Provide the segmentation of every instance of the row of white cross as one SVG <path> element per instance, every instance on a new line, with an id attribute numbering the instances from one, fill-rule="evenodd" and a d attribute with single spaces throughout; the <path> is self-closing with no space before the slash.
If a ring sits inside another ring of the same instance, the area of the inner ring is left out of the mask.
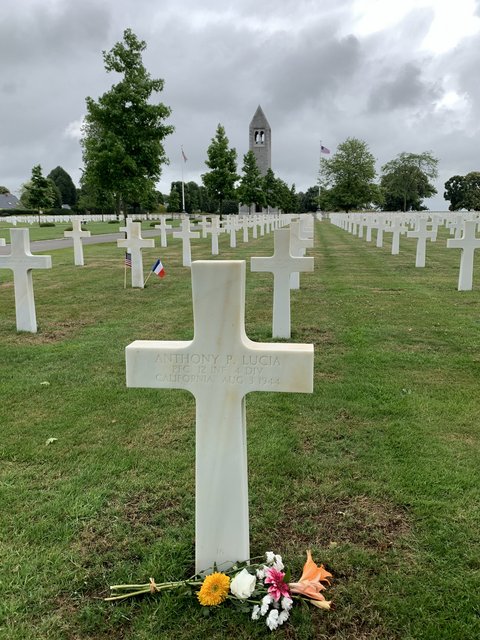
<path id="1" fill-rule="evenodd" d="M 252 265 L 252 270 L 260 271 L 265 270 L 271 271 L 274 275 L 273 333 L 273 337 L 290 338 L 290 288 L 299 288 L 299 271 L 313 271 L 313 259 L 301 257 L 307 247 L 313 246 L 313 239 L 301 235 L 300 222 L 294 222 L 286 233 L 275 237 L 275 251 L 273 257 L 260 259 L 266 261 Z M 35 256 L 31 254 L 28 229 L 11 229 L 11 254 L 0 257 L 0 268 L 8 268 L 13 271 L 17 330 L 36 333 L 37 329 L 32 277 L 32 268 L 52 268 L 51 256 Z M 130 221 L 123 230 L 127 232 L 127 238 L 117 241 L 118 246 L 126 249 L 131 254 L 132 274 L 132 287 L 144 288 L 142 248 L 154 248 L 154 240 L 141 238 L 141 224 Z M 90 232 L 81 230 L 80 218 L 72 218 L 72 231 L 66 231 L 64 235 L 73 239 L 75 265 L 84 265 L 82 238 L 90 236 Z M 174 233 L 174 237 L 182 239 L 183 247 L 184 266 L 191 266 L 190 238 L 200 236 L 195 232 L 191 232 L 189 220 L 184 218 L 181 230 Z M 262 229 L 282 226 L 291 221 L 291 216 L 281 218 L 277 215 L 270 219 L 266 216 L 262 216 Z M 202 232 L 217 228 L 219 218 L 214 218 L 209 226 L 203 221 Z M 162 244 L 166 244 L 166 222 L 164 218 L 160 227 Z M 235 228 L 237 224 L 230 217 L 226 222 L 226 227 Z M 0 244 L 5 244 L 4 240 L 0 238 Z M 303 217 L 303 223 L 310 219 Z"/>
<path id="2" fill-rule="evenodd" d="M 345 214 L 337 213 L 329 215 L 331 222 L 336 225 L 361 238 L 365 235 L 365 241 L 372 242 L 372 230 L 376 230 L 376 247 L 383 247 L 383 233 L 392 233 L 392 255 L 398 254 L 400 249 L 400 239 L 401 235 L 417 239 L 415 267 L 425 267 L 426 257 L 426 246 L 427 240 L 435 242 L 437 238 L 437 234 L 439 226 L 446 226 L 454 237 L 447 240 L 447 248 L 456 248 L 461 250 L 458 290 L 463 291 L 471 290 L 473 286 L 474 252 L 480 248 L 480 238 L 475 234 L 480 226 L 480 216 L 476 213 L 457 214 L 413 213 L 382 212 L 380 213 L 359 213 Z"/>

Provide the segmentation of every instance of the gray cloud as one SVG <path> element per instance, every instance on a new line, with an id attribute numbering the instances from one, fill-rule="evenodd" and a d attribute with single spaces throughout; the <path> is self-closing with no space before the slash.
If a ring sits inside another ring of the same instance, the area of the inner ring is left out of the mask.
<path id="1" fill-rule="evenodd" d="M 80 175 L 81 149 L 77 139 L 64 133 L 84 115 L 86 95 L 96 99 L 117 80 L 103 69 L 102 50 L 109 50 L 128 26 L 148 44 L 143 60 L 152 76 L 165 79 L 165 88 L 159 99 L 172 108 L 171 122 L 176 130 L 164 143 L 171 162 L 164 170 L 159 189 L 168 191 L 170 182 L 180 177 L 180 147 L 183 143 L 188 158 L 184 178 L 198 181 L 205 168 L 206 150 L 219 121 L 225 126 L 231 145 L 237 148 L 240 166 L 248 145 L 248 123 L 260 102 L 272 126 L 273 144 L 272 166 L 279 176 L 303 190 L 316 183 L 320 140 L 332 150 L 349 135 L 366 140 L 378 161 L 379 167 L 400 152 L 430 150 L 439 157 L 442 176 L 468 172 L 477 165 L 480 115 L 480 86 L 477 81 L 479 35 L 463 39 L 456 48 L 438 57 L 420 48 L 434 18 L 431 10 L 415 10 L 391 28 L 364 36 L 356 33 L 352 10 L 356 0 L 301 0 L 229 1 L 164 0 L 160 3 L 149 0 L 101 0 L 78 3 L 73 0 L 5 0 L 0 33 L 0 121 L 3 127 L 0 142 L 0 182 L 15 190 L 29 178 L 32 166 L 40 162 L 45 172 L 60 164 L 77 180 Z M 446 206 L 439 198 L 436 208 Z"/>
<path id="2" fill-rule="evenodd" d="M 435 83 L 422 80 L 422 70 L 412 62 L 408 62 L 398 69 L 394 69 L 384 74 L 390 79 L 380 82 L 371 94 L 368 101 L 368 106 L 371 111 L 394 111 L 399 109 L 415 107 L 427 103 L 431 103 L 440 98 L 441 94 L 441 88 Z"/>

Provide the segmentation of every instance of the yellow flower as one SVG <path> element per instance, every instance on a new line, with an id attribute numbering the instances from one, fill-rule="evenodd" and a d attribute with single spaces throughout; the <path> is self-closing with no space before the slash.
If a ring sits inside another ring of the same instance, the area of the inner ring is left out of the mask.
<path id="1" fill-rule="evenodd" d="M 215 606 L 221 604 L 226 598 L 229 591 L 230 579 L 227 575 L 217 572 L 206 577 L 197 596 L 199 601 L 202 606 Z"/>

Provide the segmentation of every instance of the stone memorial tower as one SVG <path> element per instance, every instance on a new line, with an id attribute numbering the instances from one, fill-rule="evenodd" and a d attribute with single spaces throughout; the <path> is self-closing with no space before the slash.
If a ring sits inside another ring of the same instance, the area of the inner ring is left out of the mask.
<path id="1" fill-rule="evenodd" d="M 253 151 L 257 162 L 258 167 L 262 176 L 266 174 L 268 169 L 271 168 L 271 129 L 267 119 L 260 105 L 259 105 L 250 123 L 249 130 L 249 150 Z"/>

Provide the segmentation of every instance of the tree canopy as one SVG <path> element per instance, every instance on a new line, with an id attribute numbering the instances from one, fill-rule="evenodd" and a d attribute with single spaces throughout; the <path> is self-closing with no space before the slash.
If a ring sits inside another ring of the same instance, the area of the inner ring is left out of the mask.
<path id="1" fill-rule="evenodd" d="M 70 175 L 59 165 L 48 174 L 47 178 L 51 180 L 57 187 L 60 193 L 61 199 L 61 204 L 66 204 L 70 206 L 75 206 L 77 199 L 77 190 Z"/>
<path id="2" fill-rule="evenodd" d="M 264 183 L 253 151 L 249 150 L 244 156 L 244 163 L 242 169 L 243 174 L 240 179 L 240 183 L 237 189 L 237 196 L 241 204 L 249 206 L 249 214 L 253 204 L 263 206 L 265 202 Z"/>
<path id="3" fill-rule="evenodd" d="M 32 169 L 31 180 L 22 185 L 20 200 L 23 206 L 40 211 L 45 209 L 49 209 L 57 204 L 60 197 L 58 190 L 52 181 L 43 176 L 41 165 L 35 165 Z"/>
<path id="4" fill-rule="evenodd" d="M 81 183 L 91 185 L 91 193 L 110 193 L 114 196 L 118 213 L 122 202 L 139 203 L 150 197 L 161 174 L 162 165 L 168 162 L 163 145 L 163 139 L 173 131 L 173 127 L 164 123 L 172 111 L 161 102 L 153 104 L 152 95 L 162 91 L 164 83 L 162 79 L 152 79 L 143 64 L 142 53 L 146 48 L 146 43 L 138 39 L 131 29 L 126 29 L 123 34 L 123 41 L 116 43 L 109 52 L 103 52 L 104 65 L 107 73 L 114 72 L 122 75 L 122 79 L 96 101 L 90 97 L 86 97 L 87 113 L 84 123 L 82 143 L 85 168 Z"/>
<path id="5" fill-rule="evenodd" d="M 421 210 L 423 199 L 432 196 L 437 192 L 435 187 L 430 181 L 438 176 L 438 159 L 433 156 L 431 152 L 425 152 L 417 154 L 402 152 L 396 158 L 385 164 L 382 168 L 381 186 L 385 200 L 384 205 L 387 210 Z"/>
<path id="6" fill-rule="evenodd" d="M 227 199 L 233 199 L 235 194 L 235 184 L 238 179 L 236 162 L 237 154 L 235 148 L 229 148 L 229 141 L 226 135 L 224 127 L 220 124 L 218 124 L 215 136 L 212 140 L 207 150 L 207 159 L 205 162 L 210 171 L 202 175 L 202 179 L 205 186 L 210 197 L 218 203 L 218 209 L 221 210 L 223 201 Z"/>
<path id="7" fill-rule="evenodd" d="M 464 176 L 456 175 L 451 177 L 445 184 L 444 198 L 450 202 L 449 209 L 453 211 L 462 209 L 473 210 L 480 210 L 480 172 L 473 171 Z"/>
<path id="8" fill-rule="evenodd" d="M 348 138 L 339 145 L 336 153 L 330 158 L 321 158 L 320 163 L 320 186 L 328 192 L 328 200 L 330 208 L 343 210 L 347 212 L 353 209 L 368 206 L 378 198 L 378 187 L 374 184 L 375 174 L 375 159 L 369 150 L 368 146 L 364 141 L 354 138 Z"/>

